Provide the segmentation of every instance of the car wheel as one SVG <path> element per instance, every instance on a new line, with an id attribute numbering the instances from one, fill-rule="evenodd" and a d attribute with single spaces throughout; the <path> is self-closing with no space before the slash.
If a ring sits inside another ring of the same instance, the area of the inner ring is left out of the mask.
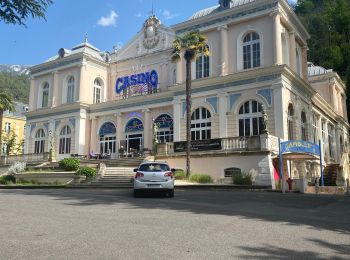
<path id="1" fill-rule="evenodd" d="M 174 196 L 174 189 L 173 189 L 168 192 L 170 193 L 168 193 L 170 198 L 173 198 Z"/>

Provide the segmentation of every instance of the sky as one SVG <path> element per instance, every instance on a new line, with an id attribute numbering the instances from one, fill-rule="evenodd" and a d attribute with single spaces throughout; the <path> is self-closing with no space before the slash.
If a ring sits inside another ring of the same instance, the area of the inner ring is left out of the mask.
<path id="1" fill-rule="evenodd" d="M 30 18 L 26 22 L 27 27 L 16 25 L 12 25 L 6 24 L 0 21 L 0 64 L 10 64 L 33 65 L 39 64 L 51 57 L 55 55 L 60 48 L 65 48 L 70 49 L 79 43 L 83 42 L 86 34 L 89 42 L 101 50 L 113 51 L 113 46 L 126 44 L 135 35 L 141 30 L 144 22 L 151 13 L 152 7 L 152 0 L 53 0 L 54 3 L 48 9 L 46 15 L 46 20 L 34 19 Z M 168 26 L 182 22 L 187 19 L 194 13 L 204 8 L 213 6 L 217 4 L 219 0 L 153 0 L 154 13 L 160 19 L 162 23 Z"/>
<path id="2" fill-rule="evenodd" d="M 26 27 L 17 25 L 12 25 L 6 24 L 0 21 L 0 64 L 36 65 L 41 63 L 55 55 L 60 48 L 65 48 L 70 49 L 76 45 L 84 41 L 85 35 L 88 37 L 88 41 L 102 51 L 106 50 L 112 52 L 114 46 L 123 46 L 135 35 L 140 31 L 145 20 L 150 16 L 152 9 L 152 1 L 154 12 L 164 25 L 170 26 L 184 21 L 189 18 L 192 14 L 202 9 L 218 4 L 218 0 L 53 0 L 53 4 L 48 9 L 46 13 L 46 20 L 29 18 L 26 22 Z M 297 0 L 290 0 L 291 3 Z"/>

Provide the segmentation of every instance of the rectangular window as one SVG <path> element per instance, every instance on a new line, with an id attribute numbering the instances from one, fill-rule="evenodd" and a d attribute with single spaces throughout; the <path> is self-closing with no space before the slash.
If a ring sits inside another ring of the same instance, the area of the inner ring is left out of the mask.
<path id="1" fill-rule="evenodd" d="M 197 58 L 196 61 L 196 79 L 198 79 L 202 78 L 203 70 L 202 72 L 203 65 L 203 61 L 202 56 L 201 56 Z"/>
<path id="2" fill-rule="evenodd" d="M 257 43 L 253 44 L 253 67 L 259 67 L 260 65 L 260 43 Z"/>
<path id="3" fill-rule="evenodd" d="M 244 69 L 252 68 L 251 67 L 251 46 L 249 45 L 245 46 L 243 48 L 244 58 L 243 56 L 244 62 Z"/>
<path id="4" fill-rule="evenodd" d="M 48 107 L 48 103 L 49 93 L 48 91 L 43 91 L 42 104 L 42 106 L 43 108 Z"/>

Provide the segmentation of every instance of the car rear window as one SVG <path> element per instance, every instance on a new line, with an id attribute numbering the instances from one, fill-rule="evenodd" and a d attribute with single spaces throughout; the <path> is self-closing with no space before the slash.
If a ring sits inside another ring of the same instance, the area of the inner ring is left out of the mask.
<path id="1" fill-rule="evenodd" d="M 170 171 L 170 169 L 168 165 L 164 164 L 158 164 L 154 163 L 156 164 L 144 164 L 140 166 L 139 170 L 145 172 L 155 172 L 160 171 L 158 172 L 165 171 Z"/>

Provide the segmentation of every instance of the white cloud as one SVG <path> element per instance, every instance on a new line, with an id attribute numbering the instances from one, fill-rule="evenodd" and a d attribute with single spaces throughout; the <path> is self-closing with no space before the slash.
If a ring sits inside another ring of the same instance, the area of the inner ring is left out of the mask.
<path id="1" fill-rule="evenodd" d="M 142 13 L 141 12 L 137 12 L 139 13 L 135 14 L 135 17 L 139 18 L 143 17 Z"/>
<path id="2" fill-rule="evenodd" d="M 174 14 L 167 10 L 164 10 L 162 13 L 163 16 L 165 20 L 173 19 L 174 18 L 180 15 L 178 14 Z"/>
<path id="3" fill-rule="evenodd" d="M 118 14 L 113 10 L 111 10 L 109 16 L 103 17 L 102 17 L 98 20 L 97 24 L 104 27 L 112 26 L 116 27 L 117 17 L 118 19 Z"/>

